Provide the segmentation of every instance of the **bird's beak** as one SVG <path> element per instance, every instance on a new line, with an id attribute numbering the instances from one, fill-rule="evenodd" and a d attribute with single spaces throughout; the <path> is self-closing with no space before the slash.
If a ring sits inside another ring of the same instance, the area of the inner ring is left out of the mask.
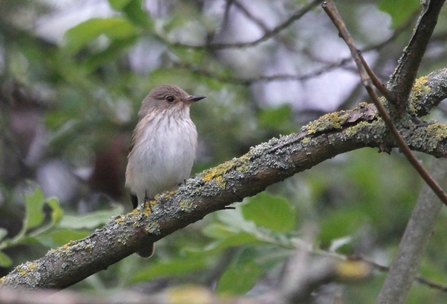
<path id="1" fill-rule="evenodd" d="M 193 95 L 189 96 L 190 97 L 184 99 L 183 101 L 188 102 L 195 102 L 203 99 L 207 96 L 196 96 Z"/>

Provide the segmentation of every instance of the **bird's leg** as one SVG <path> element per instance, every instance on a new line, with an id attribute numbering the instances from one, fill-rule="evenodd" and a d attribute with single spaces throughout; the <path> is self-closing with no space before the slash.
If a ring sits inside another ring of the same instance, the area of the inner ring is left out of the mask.
<path id="1" fill-rule="evenodd" d="M 179 187 L 182 185 L 186 184 L 186 180 L 188 179 L 184 179 L 184 180 L 176 185 Z"/>
<path id="2" fill-rule="evenodd" d="M 149 199 L 147 195 L 147 191 L 145 191 L 144 202 L 143 201 L 144 204 L 149 203 Z"/>

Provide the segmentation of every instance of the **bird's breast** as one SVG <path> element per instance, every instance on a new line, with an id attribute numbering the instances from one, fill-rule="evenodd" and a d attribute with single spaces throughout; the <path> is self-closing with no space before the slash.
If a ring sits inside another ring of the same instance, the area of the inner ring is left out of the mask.
<path id="1" fill-rule="evenodd" d="M 130 169 L 132 178 L 128 178 L 127 184 L 135 192 L 148 191 L 148 195 L 153 197 L 157 193 L 173 189 L 184 180 L 189 177 L 196 156 L 197 138 L 197 133 L 196 128 L 192 121 L 188 118 L 177 118 L 175 119 L 164 116 L 162 116 L 157 119 L 153 119 L 146 123 L 142 119 L 143 128 L 140 124 L 137 128 L 141 133 L 136 140 L 133 148 L 129 156 L 128 172 Z"/>

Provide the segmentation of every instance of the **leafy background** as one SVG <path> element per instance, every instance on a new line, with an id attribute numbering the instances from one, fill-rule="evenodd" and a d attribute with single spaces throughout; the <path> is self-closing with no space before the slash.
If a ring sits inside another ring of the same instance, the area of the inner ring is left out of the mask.
<path id="1" fill-rule="evenodd" d="M 233 7 L 225 18 L 226 1 L 164 1 L 117 0 L 102 3 L 105 13 L 86 17 L 80 6 L 67 2 L 65 9 L 49 1 L 10 1 L 1 1 L 0 20 L 0 99 L 0 193 L 0 275 L 4 275 L 19 263 L 38 258 L 48 250 L 88 235 L 113 215 L 130 211 L 130 203 L 123 187 L 127 147 L 141 101 L 150 89 L 162 83 L 176 83 L 191 93 L 207 95 L 206 99 L 192 107 L 192 116 L 197 126 L 200 140 L 197 162 L 193 170 L 197 172 L 247 152 L 249 148 L 272 137 L 299 131 L 302 125 L 324 113 L 350 107 L 366 99 L 352 65 L 342 61 L 348 54 L 327 18 L 317 6 L 274 38 L 253 47 L 220 49 L 192 47 L 209 41 L 226 44 L 254 40 L 262 35 L 261 19 L 269 29 L 282 22 L 308 2 L 299 0 L 260 1 L 259 8 L 253 8 L 248 0 L 237 2 L 258 18 L 252 18 Z M 289 257 L 300 247 L 307 230 L 313 231 L 310 252 L 317 257 L 358 255 L 382 265 L 390 264 L 422 184 L 415 172 L 398 153 L 384 154 L 372 149 L 363 149 L 336 157 L 270 188 L 254 197 L 247 198 L 233 210 L 220 211 L 157 242 L 156 255 L 148 261 L 132 256 L 70 288 L 101 292 L 105 289 L 152 291 L 189 282 L 212 287 L 220 294 L 256 294 L 279 280 Z M 336 1 L 341 13 L 359 45 L 371 51 L 365 53 L 379 76 L 386 81 L 410 36 L 419 8 L 419 1 Z M 446 284 L 446 212 L 444 208 L 420 270 L 422 276 L 441 284 Z M 331 295 L 341 290 L 346 303 L 373 303 L 386 274 L 374 271 L 366 279 L 328 284 L 321 289 Z M 421 75 L 445 66 L 446 12 L 445 8 L 421 69 Z M 422 284 L 414 284 L 407 303 L 445 303 L 446 294 Z M 51 37 L 50 28 L 68 12 L 77 10 L 79 15 L 58 40 Z M 285 75 L 299 75 L 293 79 L 262 80 L 262 75 Z M 441 106 L 431 117 L 445 122 L 445 106 Z M 425 162 L 429 157 L 417 155 Z M 86 0 L 82 5 L 95 5 Z"/>

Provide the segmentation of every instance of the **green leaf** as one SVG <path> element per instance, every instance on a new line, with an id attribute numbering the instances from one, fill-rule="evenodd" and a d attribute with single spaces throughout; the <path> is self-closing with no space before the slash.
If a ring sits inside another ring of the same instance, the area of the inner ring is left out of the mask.
<path id="1" fill-rule="evenodd" d="M 146 28 L 144 29 L 152 30 L 154 24 L 153 23 L 150 19 L 147 12 L 142 9 L 143 5 L 142 4 L 142 0 L 131 0 L 126 5 L 122 7 L 122 11 L 126 14 L 127 18 L 134 24 L 138 26 L 142 26 Z"/>
<path id="2" fill-rule="evenodd" d="M 8 267 L 12 265 L 12 261 L 10 257 L 4 253 L 5 252 L 0 251 L 0 266 L 3 267 Z"/>
<path id="3" fill-rule="evenodd" d="M 252 289 L 259 277 L 263 273 L 261 267 L 252 261 L 247 261 L 244 263 L 233 263 L 231 267 L 223 274 L 219 281 L 217 285 L 216 291 L 220 294 L 243 294 L 247 292 Z"/>
<path id="4" fill-rule="evenodd" d="M 121 10 L 126 6 L 130 3 L 128 2 L 134 1 L 132 0 L 110 0 L 108 1 L 111 7 L 116 10 Z"/>
<path id="5" fill-rule="evenodd" d="M 53 225 L 55 225 L 59 224 L 62 218 L 64 213 L 63 210 L 60 205 L 58 200 L 55 198 L 53 197 L 48 199 L 47 204 L 51 207 L 52 211 L 51 214 L 51 218 Z"/>
<path id="6" fill-rule="evenodd" d="M 112 8 L 118 11 L 124 12 L 127 17 L 133 24 L 137 25 L 150 26 L 151 24 L 150 20 L 147 13 L 142 9 L 142 0 L 109 0 L 109 4 L 110 4 Z"/>
<path id="7" fill-rule="evenodd" d="M 237 208 L 233 210 L 227 210 L 216 213 L 217 219 L 226 225 L 226 230 L 232 231 L 236 233 L 243 232 L 247 232 L 254 235 L 258 235 L 258 230 L 254 222 L 247 220 L 243 215 L 241 208 Z"/>
<path id="8" fill-rule="evenodd" d="M 3 228 L 0 228 L 0 241 L 8 234 L 7 230 Z"/>
<path id="9" fill-rule="evenodd" d="M 242 206 L 242 212 L 245 218 L 256 223 L 256 225 L 265 227 L 277 232 L 285 232 L 294 228 L 295 224 L 295 217 L 294 212 L 289 203 L 285 198 L 277 196 L 273 196 L 263 192 L 249 199 L 247 204 Z"/>
<path id="10" fill-rule="evenodd" d="M 105 35 L 112 40 L 129 38 L 135 35 L 136 31 L 133 25 L 127 20 L 123 18 L 116 17 L 112 18 L 92 18 L 74 27 L 67 31 L 64 37 L 66 49 L 72 54 L 75 53 L 85 46 L 91 41 L 95 39 L 101 35 Z"/>
<path id="11" fill-rule="evenodd" d="M 87 72 L 91 72 L 108 62 L 110 62 L 117 58 L 119 54 L 130 46 L 135 43 L 135 37 L 131 37 L 127 39 L 122 39 L 111 41 L 110 45 L 104 50 L 94 54 L 92 54 L 85 60 L 84 67 L 86 68 Z"/>
<path id="12" fill-rule="evenodd" d="M 204 228 L 202 232 L 205 236 L 216 239 L 223 239 L 233 236 L 238 233 L 231 229 L 230 230 L 228 226 L 218 223 L 211 223 Z"/>
<path id="13" fill-rule="evenodd" d="M 26 213 L 24 223 L 23 231 L 27 231 L 28 229 L 33 228 L 39 226 L 43 222 L 44 218 L 43 207 L 45 203 L 45 198 L 41 190 L 36 186 L 33 193 L 29 193 L 25 194 Z"/>
<path id="14" fill-rule="evenodd" d="M 420 8 L 420 0 L 380 0 L 378 6 L 379 10 L 387 13 L 391 16 L 392 20 L 392 27 L 395 28 L 405 22 L 416 10 Z"/>
<path id="15" fill-rule="evenodd" d="M 243 232 L 245 233 L 239 233 L 233 236 L 225 238 L 225 239 L 214 242 L 205 247 L 204 251 L 220 251 L 225 249 L 228 248 L 245 245 L 251 244 L 260 242 L 259 241 L 259 239 L 255 236 L 251 234 L 247 233 Z"/>
<path id="16" fill-rule="evenodd" d="M 201 251 L 200 253 L 192 253 L 185 256 L 178 257 L 174 259 L 160 263 L 152 264 L 151 266 L 138 271 L 132 276 L 131 281 L 133 282 L 137 282 L 150 280 L 157 277 L 178 276 L 182 276 L 190 273 L 194 271 L 197 271 L 205 269 L 209 267 L 209 262 L 207 258 L 209 254 L 204 255 Z"/>
<path id="17" fill-rule="evenodd" d="M 98 211 L 86 214 L 86 215 L 79 216 L 65 215 L 62 219 L 60 223 L 59 227 L 63 228 L 72 229 L 92 229 L 104 224 L 112 217 L 123 212 L 123 206 L 117 205 L 114 209 Z"/>
<path id="18" fill-rule="evenodd" d="M 260 111 L 258 118 L 259 118 L 259 124 L 264 127 L 275 129 L 281 128 L 291 122 L 291 114 L 292 114 L 290 105 L 283 105 L 276 108 L 271 109 L 267 109 Z"/>
<path id="19" fill-rule="evenodd" d="M 320 228 L 319 238 L 323 244 L 332 244 L 333 240 L 339 239 L 352 236 L 357 232 L 361 230 L 362 226 L 370 224 L 368 218 L 361 210 L 352 208 L 351 210 L 335 210 L 330 213 L 322 222 Z M 342 245 L 351 244 L 349 242 Z M 338 250 L 341 248 L 335 248 Z"/>

